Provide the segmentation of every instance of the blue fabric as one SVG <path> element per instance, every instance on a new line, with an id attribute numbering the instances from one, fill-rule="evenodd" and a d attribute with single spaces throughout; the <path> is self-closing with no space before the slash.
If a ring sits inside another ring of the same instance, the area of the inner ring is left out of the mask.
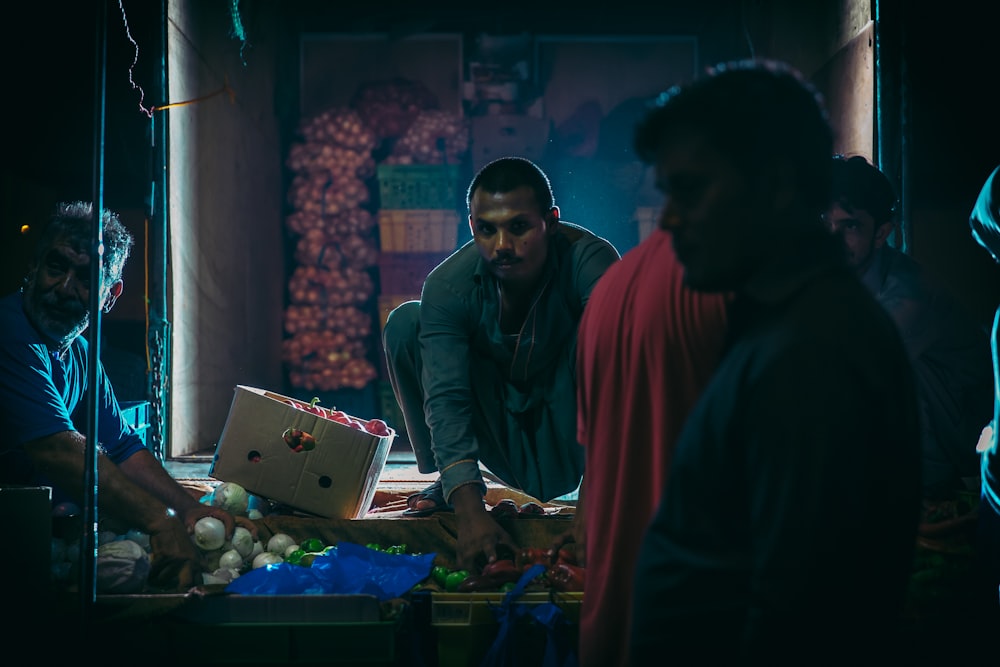
<path id="1" fill-rule="evenodd" d="M 85 432 L 87 420 L 88 343 L 84 336 L 78 337 L 62 355 L 49 348 L 27 319 L 22 306 L 22 296 L 19 291 L 0 299 L 0 432 L 3 436 L 0 446 L 0 480 L 8 483 L 50 485 L 35 470 L 23 447 L 25 443 L 64 431 Z M 104 369 L 101 365 L 98 370 L 99 413 L 98 436 L 102 452 L 117 465 L 144 447 L 143 442 L 123 416 Z M 53 503 L 66 499 L 60 490 L 53 488 Z"/>

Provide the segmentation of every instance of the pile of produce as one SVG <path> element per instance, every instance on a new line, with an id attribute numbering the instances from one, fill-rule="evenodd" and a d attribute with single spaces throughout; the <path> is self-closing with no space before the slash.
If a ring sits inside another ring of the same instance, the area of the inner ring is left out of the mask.
<path id="1" fill-rule="evenodd" d="M 506 554 L 491 563 L 486 564 L 479 573 L 473 573 L 465 569 L 454 569 L 439 565 L 432 568 L 430 577 L 422 589 L 441 592 L 508 592 L 532 567 L 540 565 L 539 574 L 526 586 L 525 591 L 548 590 L 563 592 L 583 592 L 585 569 L 579 565 L 569 549 L 560 549 L 553 559 L 546 549 L 535 547 L 524 547 L 515 554 Z"/>
<path id="2" fill-rule="evenodd" d="M 424 84 L 401 77 L 395 77 L 387 80 L 372 81 L 362 84 L 357 90 L 351 103 L 374 133 L 379 143 L 398 138 L 406 132 L 420 113 L 424 110 L 438 109 L 438 99 Z"/>
<path id="3" fill-rule="evenodd" d="M 296 265 L 288 282 L 288 302 L 283 320 L 287 338 L 283 341 L 282 356 L 292 386 L 313 390 L 331 391 L 345 388 L 362 389 L 377 377 L 377 369 L 370 359 L 376 346 L 372 338 L 374 315 L 374 286 L 369 270 L 377 265 L 378 253 L 374 218 L 363 206 L 371 200 L 367 181 L 374 173 L 375 161 L 371 153 L 379 140 L 355 109 L 337 106 L 303 122 L 299 129 L 300 141 L 292 144 L 285 163 L 294 173 L 287 199 L 295 210 L 286 217 L 286 228 L 296 239 L 294 258 Z"/>
<path id="4" fill-rule="evenodd" d="M 389 156 L 384 160 L 384 164 L 458 164 L 469 148 L 470 136 L 469 122 L 459 114 L 442 110 L 428 110 L 420 113 L 404 134 L 395 143 Z"/>

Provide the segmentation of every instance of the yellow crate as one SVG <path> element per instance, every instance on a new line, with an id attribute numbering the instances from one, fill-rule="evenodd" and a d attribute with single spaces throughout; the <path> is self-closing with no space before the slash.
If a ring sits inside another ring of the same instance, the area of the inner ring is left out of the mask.
<path id="1" fill-rule="evenodd" d="M 499 626 L 491 608 L 500 605 L 503 598 L 503 593 L 432 593 L 431 622 L 437 641 L 438 667 L 478 667 L 496 639 Z M 543 628 L 522 618 L 508 640 L 516 644 L 516 651 L 522 667 L 541 667 L 546 646 L 547 634 Z M 536 605 L 551 601 L 560 606 L 570 624 L 565 640 L 575 647 L 578 637 L 578 622 L 583 593 L 559 593 L 534 592 L 523 594 L 514 604 Z"/>
<path id="2" fill-rule="evenodd" d="M 641 242 L 650 235 L 657 225 L 660 211 L 658 207 L 636 207 L 633 217 L 637 225 L 638 240 Z"/>
<path id="3" fill-rule="evenodd" d="M 381 251 L 386 252 L 450 252 L 457 247 L 459 219 L 458 211 L 447 209 L 382 209 L 377 214 Z"/>
<path id="4" fill-rule="evenodd" d="M 433 625 L 468 625 L 491 624 L 496 622 L 491 608 L 501 606 L 505 593 L 480 592 L 482 593 L 432 593 L 431 617 Z M 570 622 L 578 622 L 583 598 L 583 592 L 565 592 L 551 593 L 543 591 L 524 593 L 516 599 L 515 604 L 532 606 L 553 602 L 561 608 Z"/>
<path id="5" fill-rule="evenodd" d="M 384 330 L 390 312 L 402 303 L 413 300 L 419 300 L 421 294 L 407 294 L 401 295 L 385 294 L 378 296 L 378 305 L 380 321 L 380 331 Z"/>

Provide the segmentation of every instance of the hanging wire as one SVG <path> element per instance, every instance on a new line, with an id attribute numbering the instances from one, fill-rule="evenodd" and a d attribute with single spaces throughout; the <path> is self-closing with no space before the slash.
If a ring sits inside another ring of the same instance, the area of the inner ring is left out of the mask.
<path id="1" fill-rule="evenodd" d="M 142 88 L 135 82 L 133 74 L 139 57 L 139 50 L 138 45 L 131 34 L 128 20 L 123 3 L 123 0 L 119 0 L 118 4 L 120 9 L 125 30 L 126 37 L 133 47 L 134 51 L 134 58 L 128 70 L 128 78 L 133 90 L 138 90 L 140 95 L 139 104 L 139 108 L 147 117 L 152 118 L 153 110 L 152 106 L 148 109 L 143 106 L 144 92 Z"/>
<path id="2" fill-rule="evenodd" d="M 246 48 L 248 44 L 245 31 L 239 9 L 239 4 L 238 0 L 231 0 L 230 8 L 232 17 L 233 29 L 232 34 L 241 42 L 240 53 L 241 62 L 246 68 L 246 61 L 244 56 Z"/>

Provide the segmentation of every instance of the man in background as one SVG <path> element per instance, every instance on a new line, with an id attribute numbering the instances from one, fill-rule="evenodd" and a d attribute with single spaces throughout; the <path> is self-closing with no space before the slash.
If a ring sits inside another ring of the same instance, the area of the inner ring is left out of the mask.
<path id="1" fill-rule="evenodd" d="M 655 165 L 657 185 L 667 198 L 660 223 L 671 232 L 686 284 L 699 292 L 734 293 L 723 360 L 686 421 L 678 441 L 661 501 L 641 546 L 634 578 L 630 663 L 641 666 L 666 658 L 675 664 L 846 664 L 862 656 L 876 663 L 891 656 L 913 560 L 920 497 L 918 409 L 912 371 L 896 327 L 845 260 L 843 244 L 822 225 L 821 216 L 829 204 L 832 134 L 820 95 L 796 71 L 781 63 L 753 60 L 722 64 L 691 84 L 667 92 L 639 127 L 636 143 L 642 157 Z"/>
<path id="2" fill-rule="evenodd" d="M 916 260 L 887 243 L 896 223 L 897 198 L 888 178 L 863 156 L 834 156 L 832 202 L 823 219 L 844 240 L 850 262 L 865 284 L 896 322 L 914 367 L 921 410 L 923 455 L 922 463 L 923 496 L 930 502 L 953 499 L 958 491 L 974 489 L 978 479 L 978 458 L 973 447 L 991 412 L 990 391 L 991 383 L 989 342 L 985 326 L 977 323 L 956 299 L 940 286 Z"/>

